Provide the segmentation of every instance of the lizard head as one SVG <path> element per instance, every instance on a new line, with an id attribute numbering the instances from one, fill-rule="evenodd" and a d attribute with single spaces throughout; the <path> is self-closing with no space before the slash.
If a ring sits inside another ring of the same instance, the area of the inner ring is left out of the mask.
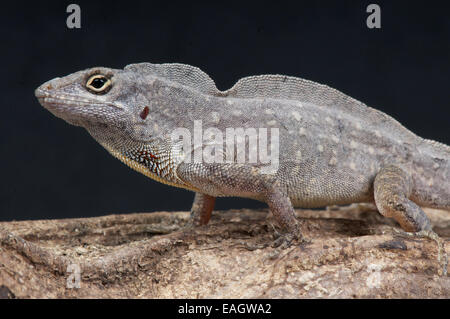
<path id="1" fill-rule="evenodd" d="M 140 144 L 158 144 L 169 143 L 171 134 L 176 127 L 184 127 L 183 122 L 188 110 L 194 112 L 192 117 L 196 118 L 200 116 L 203 111 L 192 107 L 200 95 L 189 86 L 198 82 L 209 84 L 206 88 L 215 87 L 213 82 L 204 74 L 195 68 L 177 64 L 164 64 L 160 65 L 143 63 L 129 65 L 123 69 L 114 69 L 102 67 L 96 67 L 81 71 L 45 82 L 35 90 L 35 94 L 41 105 L 56 116 L 73 125 L 84 127 L 99 142 L 104 146 L 106 142 L 116 149 L 124 143 Z M 189 104 L 185 107 L 177 107 L 180 103 L 180 95 L 183 101 Z"/>
<path id="2" fill-rule="evenodd" d="M 40 103 L 44 107 L 56 116 L 65 120 L 71 124 L 87 128 L 93 125 L 111 125 L 115 126 L 120 125 L 120 121 L 125 121 L 127 117 L 127 110 L 124 103 L 123 91 L 122 89 L 124 80 L 123 71 L 99 67 L 77 72 L 61 78 L 56 78 L 44 83 L 35 90 L 35 94 Z"/>
<path id="3" fill-rule="evenodd" d="M 101 67 L 97 67 L 77 72 L 60 78 L 56 78 L 44 83 L 35 90 L 35 94 L 41 105 L 55 115 L 73 125 L 85 127 L 95 138 L 120 134 L 122 139 L 126 137 L 133 140 L 145 142 L 156 137 L 148 123 L 147 117 L 150 111 L 152 82 L 136 73 L 128 70 L 113 69 Z"/>
<path id="4" fill-rule="evenodd" d="M 84 127 L 95 139 L 111 153 L 123 161 L 128 165 L 153 178 L 160 179 L 164 170 L 168 171 L 170 147 L 167 143 L 167 135 L 171 124 L 167 120 L 174 116 L 170 109 L 166 107 L 158 107 L 158 92 L 165 94 L 164 86 L 160 88 L 161 82 L 155 81 L 152 74 L 144 74 L 128 69 L 123 70 L 100 67 L 96 67 L 45 82 L 35 90 L 35 94 L 41 105 L 58 117 L 73 125 Z"/>

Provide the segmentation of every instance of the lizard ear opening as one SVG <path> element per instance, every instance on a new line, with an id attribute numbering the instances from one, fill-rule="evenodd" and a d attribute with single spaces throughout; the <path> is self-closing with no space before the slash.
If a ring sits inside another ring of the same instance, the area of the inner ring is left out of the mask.
<path id="1" fill-rule="evenodd" d="M 95 94 L 106 94 L 111 88 L 111 84 L 112 86 L 111 80 L 105 76 L 100 74 L 95 74 L 88 79 L 86 83 L 86 88 L 91 92 Z"/>
<path id="2" fill-rule="evenodd" d="M 141 112 L 140 115 L 141 119 L 144 120 L 146 119 L 149 113 L 149 107 L 147 106 L 145 106 Z"/>

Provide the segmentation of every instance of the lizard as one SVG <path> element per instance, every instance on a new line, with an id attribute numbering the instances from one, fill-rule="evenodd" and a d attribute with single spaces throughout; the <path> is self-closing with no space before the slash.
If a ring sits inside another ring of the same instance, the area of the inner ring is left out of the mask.
<path id="1" fill-rule="evenodd" d="M 302 235 L 301 222 L 296 219 L 294 207 L 310 208 L 355 203 L 373 203 L 381 214 L 397 221 L 405 233 L 431 238 L 438 243 L 440 261 L 446 274 L 447 257 L 442 239 L 434 232 L 429 219 L 421 207 L 431 207 L 450 211 L 450 146 L 419 137 L 388 115 L 325 85 L 296 77 L 280 75 L 259 75 L 242 78 L 228 90 L 219 91 L 211 78 L 197 67 L 175 63 L 158 64 L 138 63 L 128 65 L 122 69 L 95 67 L 45 82 L 35 90 L 35 95 L 42 106 L 58 117 L 73 125 L 84 127 L 94 139 L 116 158 L 137 171 L 157 181 L 195 192 L 190 221 L 190 226 L 207 225 L 217 197 L 232 196 L 249 198 L 265 202 L 281 230 L 272 246 L 289 247 L 293 241 L 307 241 Z M 251 132 L 263 133 L 271 130 L 270 151 L 276 164 L 272 170 L 266 170 L 268 162 L 258 157 L 250 161 L 250 151 L 255 149 L 256 140 L 250 137 Z M 243 139 L 244 159 L 229 151 L 216 136 L 230 128 L 241 128 L 245 130 Z M 173 138 L 173 132 L 180 128 L 191 132 L 197 123 L 214 129 L 212 136 L 181 141 Z M 209 162 L 197 154 L 211 154 Z"/>

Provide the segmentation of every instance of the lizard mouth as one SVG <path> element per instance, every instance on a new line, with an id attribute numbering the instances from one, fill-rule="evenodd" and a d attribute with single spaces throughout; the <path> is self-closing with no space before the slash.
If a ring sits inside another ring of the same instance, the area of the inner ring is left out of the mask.
<path id="1" fill-rule="evenodd" d="M 78 95 L 66 93 L 57 93 L 52 90 L 51 84 L 44 83 L 42 86 L 38 87 L 35 91 L 35 95 L 41 105 L 50 110 L 61 110 L 69 108 L 78 107 L 85 107 L 90 106 L 94 107 L 99 106 L 108 106 L 113 107 L 117 109 L 124 109 L 120 105 L 113 103 L 104 102 L 100 102 L 94 99 L 85 98 Z"/>
<path id="2" fill-rule="evenodd" d="M 52 82 L 59 79 L 59 77 L 53 80 L 45 83 L 39 87 L 35 91 L 35 95 L 38 100 L 43 107 L 59 105 L 74 106 L 81 106 L 85 105 L 98 104 L 98 102 L 78 96 L 64 92 L 58 92 L 56 87 L 55 87 L 50 83 Z"/>
<path id="3" fill-rule="evenodd" d="M 120 119 L 122 116 L 124 108 L 121 105 L 105 101 L 101 101 L 71 92 L 65 92 L 54 87 L 51 83 L 47 82 L 42 85 L 35 90 L 35 95 L 41 105 L 51 113 L 57 117 L 60 118 L 73 125 L 86 127 L 91 124 L 108 122 L 110 124 L 114 124 L 109 120 L 112 118 Z M 115 113 L 115 117 L 111 115 Z"/>

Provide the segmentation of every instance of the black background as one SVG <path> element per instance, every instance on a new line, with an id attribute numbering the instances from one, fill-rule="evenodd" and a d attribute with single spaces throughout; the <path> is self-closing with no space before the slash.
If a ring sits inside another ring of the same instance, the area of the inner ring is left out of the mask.
<path id="1" fill-rule="evenodd" d="M 26 2 L 2 3 L 1 24 L 1 78 L 0 149 L 1 153 L 0 220 L 60 218 L 162 210 L 189 210 L 194 193 L 158 183 L 130 169 L 111 156 L 82 129 L 56 118 L 38 104 L 33 92 L 38 85 L 50 79 L 94 66 L 121 68 L 130 63 L 145 62 L 179 62 L 198 66 L 214 79 L 219 89 L 227 89 L 243 76 L 270 73 L 293 75 L 327 84 L 389 114 L 420 136 L 450 144 L 449 75 L 450 18 L 444 1 L 350 1 L 240 2 L 181 3 L 154 1 L 86 2 L 72 0 L 68 1 L 30 3 Z M 366 6 L 374 2 L 381 6 L 382 29 L 368 29 L 366 25 Z M 72 1 L 81 5 L 81 29 L 67 29 L 66 24 L 66 8 Z M 216 204 L 217 209 L 265 206 L 254 201 L 241 199 L 219 199 Z"/>

